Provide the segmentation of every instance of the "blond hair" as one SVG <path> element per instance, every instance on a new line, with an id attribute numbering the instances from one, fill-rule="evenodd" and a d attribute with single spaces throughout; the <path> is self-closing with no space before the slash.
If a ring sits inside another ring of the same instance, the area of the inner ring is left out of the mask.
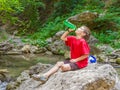
<path id="1" fill-rule="evenodd" d="M 90 34 L 91 33 L 89 28 L 86 26 L 81 26 L 80 28 L 85 31 L 83 32 L 87 34 L 83 37 L 85 40 L 89 40 Z"/>

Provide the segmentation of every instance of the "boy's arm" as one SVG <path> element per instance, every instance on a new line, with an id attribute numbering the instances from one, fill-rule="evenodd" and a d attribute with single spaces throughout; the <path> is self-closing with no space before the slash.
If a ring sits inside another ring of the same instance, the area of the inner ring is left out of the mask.
<path id="1" fill-rule="evenodd" d="M 66 41 L 67 41 L 67 35 L 70 33 L 67 31 L 61 36 L 61 40 Z"/>
<path id="2" fill-rule="evenodd" d="M 89 56 L 89 54 L 85 54 L 75 59 L 71 59 L 70 62 L 77 62 L 83 60 Z"/>
<path id="3" fill-rule="evenodd" d="M 67 41 L 67 36 L 70 32 L 75 31 L 70 29 L 64 33 L 61 37 L 61 40 L 66 41 Z"/>

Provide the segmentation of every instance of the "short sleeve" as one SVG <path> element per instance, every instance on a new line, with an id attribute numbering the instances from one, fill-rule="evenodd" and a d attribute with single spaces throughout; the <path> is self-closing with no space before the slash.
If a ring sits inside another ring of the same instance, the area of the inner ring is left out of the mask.
<path id="1" fill-rule="evenodd" d="M 67 36 L 67 41 L 65 41 L 66 46 L 69 46 L 70 47 L 72 43 L 73 37 L 71 36 Z"/>
<path id="2" fill-rule="evenodd" d="M 82 51 L 81 49 L 82 54 L 89 54 L 90 53 L 90 49 L 89 46 L 86 41 L 82 41 L 81 44 L 82 42 L 81 47 Z"/>

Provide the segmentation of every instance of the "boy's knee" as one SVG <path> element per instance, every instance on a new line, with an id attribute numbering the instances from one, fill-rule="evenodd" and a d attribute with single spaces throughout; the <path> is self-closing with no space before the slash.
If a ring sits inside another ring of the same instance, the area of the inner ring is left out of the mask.
<path id="1" fill-rule="evenodd" d="M 67 65 L 62 65 L 61 67 L 61 71 L 66 72 L 64 71 L 69 71 L 71 68 Z"/>
<path id="2" fill-rule="evenodd" d="M 65 63 L 63 62 L 58 62 L 55 64 L 59 67 L 63 65 Z"/>
<path id="3" fill-rule="evenodd" d="M 65 67 L 63 66 L 61 66 L 61 71 L 65 72 L 63 71 L 65 71 Z"/>

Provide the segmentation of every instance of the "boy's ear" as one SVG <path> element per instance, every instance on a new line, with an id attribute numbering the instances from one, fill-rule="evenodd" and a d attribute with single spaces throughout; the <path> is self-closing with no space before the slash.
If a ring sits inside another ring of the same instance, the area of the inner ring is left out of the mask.
<path id="1" fill-rule="evenodd" d="M 86 36 L 86 33 L 84 31 L 84 36 Z"/>

